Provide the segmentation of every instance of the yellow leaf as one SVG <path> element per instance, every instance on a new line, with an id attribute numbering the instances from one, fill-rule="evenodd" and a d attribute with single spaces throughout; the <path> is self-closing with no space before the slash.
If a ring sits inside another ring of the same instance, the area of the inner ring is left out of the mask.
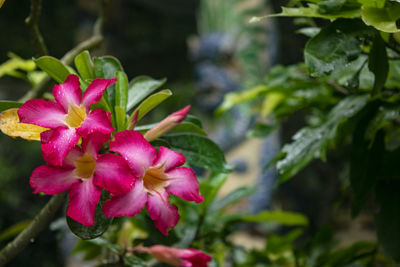
<path id="1" fill-rule="evenodd" d="M 264 118 L 265 117 L 271 114 L 275 109 L 284 99 L 284 95 L 280 93 L 270 93 L 265 99 L 262 106 L 261 110 L 261 114 Z"/>
<path id="2" fill-rule="evenodd" d="M 1 8 L 5 1 L 6 0 L 0 0 L 0 8 Z"/>
<path id="3" fill-rule="evenodd" d="M 17 108 L 13 108 L 4 111 L 0 115 L 0 130 L 5 134 L 12 137 L 19 137 L 28 140 L 40 141 L 40 133 L 49 129 L 38 126 L 32 124 L 20 123 L 19 118 L 17 113 L 18 109 Z"/>

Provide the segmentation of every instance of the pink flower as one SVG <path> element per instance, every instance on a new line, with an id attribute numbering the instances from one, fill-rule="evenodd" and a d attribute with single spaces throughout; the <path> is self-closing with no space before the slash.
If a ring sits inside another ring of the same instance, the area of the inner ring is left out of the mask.
<path id="1" fill-rule="evenodd" d="M 177 211 L 177 207 L 170 204 L 169 199 L 170 193 L 179 197 L 187 201 L 194 201 L 198 204 L 204 200 L 199 191 L 199 183 L 192 169 L 185 167 L 178 167 L 185 163 L 185 157 L 181 154 L 164 147 L 159 147 L 158 156 L 154 147 L 149 144 L 139 132 L 128 130 L 117 133 L 114 137 L 116 139 L 110 143 L 110 150 L 121 154 L 123 158 L 127 161 L 135 177 L 137 178 L 134 186 L 128 193 L 121 195 L 113 195 L 111 199 L 106 201 L 103 206 L 103 211 L 107 217 L 134 216 L 140 212 L 146 204 L 151 218 L 155 221 L 155 225 L 164 235 L 176 225 L 179 219 L 179 215 Z"/>
<path id="2" fill-rule="evenodd" d="M 134 178 L 126 161 L 119 156 L 112 153 L 98 154 L 99 149 L 111 136 L 98 133 L 92 133 L 82 140 L 82 148 L 76 146 L 69 151 L 61 166 L 55 166 L 50 164 L 40 166 L 34 170 L 30 178 L 30 185 L 34 189 L 34 193 L 42 192 L 50 195 L 57 194 L 70 189 L 67 215 L 73 219 L 86 226 L 90 226 L 94 224 L 94 215 L 96 207 L 101 195 L 101 187 L 111 192 L 120 194 L 128 191 L 134 186 Z"/>
<path id="3" fill-rule="evenodd" d="M 186 106 L 186 107 L 178 111 L 173 113 L 168 116 L 163 120 L 148 131 L 145 133 L 144 138 L 149 141 L 155 140 L 156 139 L 169 131 L 176 126 L 182 121 L 184 120 L 188 113 L 190 108 L 190 106 Z"/>
<path id="4" fill-rule="evenodd" d="M 157 259 L 162 262 L 175 266 L 180 267 L 207 267 L 207 263 L 211 261 L 211 256 L 199 250 L 193 249 L 192 248 L 186 249 L 178 249 L 160 245 L 156 245 L 148 248 L 144 247 L 138 247 L 134 250 L 140 252 L 145 252 L 151 254 L 151 256 Z"/>
<path id="5" fill-rule="evenodd" d="M 78 141 L 80 137 L 85 137 L 89 134 L 95 132 L 100 132 L 104 134 L 110 134 L 114 129 L 109 118 L 111 114 L 100 109 L 90 111 L 91 105 L 99 101 L 107 87 L 115 83 L 116 79 L 95 79 L 89 86 L 82 96 L 78 75 L 69 74 L 64 84 L 54 85 L 53 92 L 56 102 L 39 99 L 33 99 L 26 102 L 19 108 L 18 113 L 21 122 L 28 123 L 51 129 L 41 134 L 42 147 L 42 154 L 46 161 L 54 165 L 61 166 L 65 157 Z"/>

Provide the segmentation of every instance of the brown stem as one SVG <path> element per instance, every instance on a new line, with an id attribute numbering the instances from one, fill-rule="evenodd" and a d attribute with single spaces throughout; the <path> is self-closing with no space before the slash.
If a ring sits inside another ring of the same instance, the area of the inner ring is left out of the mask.
<path id="1" fill-rule="evenodd" d="M 47 226 L 57 211 L 61 206 L 64 202 L 67 192 L 66 192 L 53 196 L 40 212 L 33 220 L 29 226 L 23 231 L 11 242 L 6 245 L 0 252 L 0 267 L 5 265 L 19 253 L 34 238 Z"/>
<path id="2" fill-rule="evenodd" d="M 65 54 L 61 59 L 62 62 L 67 65 L 71 65 L 75 57 L 81 52 L 85 50 L 90 50 L 98 46 L 103 40 L 102 30 L 104 22 L 104 11 L 109 1 L 104 0 L 100 0 L 101 3 L 98 17 L 93 28 L 93 32 L 92 36 L 88 39 L 80 43 L 72 49 Z M 48 76 L 45 78 L 22 97 L 18 100 L 21 102 L 25 102 L 30 99 L 40 97 L 48 88 L 48 87 L 51 80 Z"/>
<path id="3" fill-rule="evenodd" d="M 39 29 L 38 22 L 41 12 L 42 0 L 31 0 L 31 4 L 30 15 L 26 18 L 25 22 L 27 27 L 28 28 L 31 40 L 36 51 L 36 55 L 39 56 L 43 56 L 48 54 L 48 50 Z"/>

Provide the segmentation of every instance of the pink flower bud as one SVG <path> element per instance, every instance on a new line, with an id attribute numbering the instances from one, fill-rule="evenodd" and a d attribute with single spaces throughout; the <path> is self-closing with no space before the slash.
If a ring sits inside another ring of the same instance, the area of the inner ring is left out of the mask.
<path id="1" fill-rule="evenodd" d="M 176 126 L 182 121 L 184 120 L 188 113 L 190 108 L 190 104 L 184 108 L 176 112 L 171 114 L 151 129 L 145 133 L 144 138 L 145 136 L 145 139 L 149 141 L 149 142 L 154 140 L 166 133 Z"/>
<path id="2" fill-rule="evenodd" d="M 145 252 L 151 254 L 151 256 L 157 259 L 162 262 L 169 264 L 173 266 L 182 267 L 207 267 L 207 263 L 211 261 L 211 256 L 199 250 L 193 249 L 192 248 L 186 249 L 179 249 L 160 245 L 156 245 L 148 248 L 144 247 L 137 247 L 135 250 L 139 252 Z"/>

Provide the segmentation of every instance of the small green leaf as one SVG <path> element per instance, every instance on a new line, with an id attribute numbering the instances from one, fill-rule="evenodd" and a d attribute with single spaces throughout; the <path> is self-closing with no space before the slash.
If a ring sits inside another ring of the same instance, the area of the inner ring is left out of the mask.
<path id="1" fill-rule="evenodd" d="M 136 256 L 133 255 L 131 256 L 124 257 L 124 264 L 131 267 L 146 267 L 148 266 L 147 262 L 146 262 L 142 259 Z"/>
<path id="2" fill-rule="evenodd" d="M 231 192 L 226 196 L 213 203 L 210 207 L 208 211 L 209 212 L 214 212 L 224 208 L 239 201 L 240 200 L 253 194 L 257 191 L 256 188 L 252 187 L 241 187 L 239 188 L 238 188 L 232 192 Z"/>
<path id="3" fill-rule="evenodd" d="M 168 89 L 166 89 L 152 95 L 147 98 L 133 111 L 131 117 L 130 115 L 129 121 L 131 121 L 134 115 L 137 111 L 139 111 L 138 116 L 138 121 L 150 111 L 172 95 L 172 92 Z"/>
<path id="4" fill-rule="evenodd" d="M 129 91 L 128 96 L 127 111 L 131 110 L 134 107 L 138 104 L 155 90 L 161 87 L 166 81 L 166 79 L 158 80 L 156 80 L 150 77 L 146 76 L 139 76 L 132 80 L 129 84 Z"/>
<path id="5" fill-rule="evenodd" d="M 242 220 L 248 222 L 271 222 L 278 223 L 283 225 L 292 226 L 307 226 L 308 224 L 308 218 L 303 215 L 299 213 L 291 212 L 277 210 L 275 211 L 264 211 L 256 215 L 246 215 L 242 217 Z"/>
<path id="6" fill-rule="evenodd" d="M 69 74 L 75 74 L 74 72 L 70 70 L 67 66 L 57 59 L 53 57 L 49 56 L 44 56 L 35 60 L 36 65 L 41 69 L 48 74 L 58 83 L 63 83 Z"/>
<path id="7" fill-rule="evenodd" d="M 373 42 L 371 50 L 369 54 L 369 59 L 368 64 L 369 70 L 373 73 L 375 77 L 374 81 L 374 85 L 372 93 L 375 94 L 379 93 L 382 89 L 385 83 L 388 76 L 389 69 L 389 65 L 387 56 L 386 47 L 384 42 L 380 35 L 381 34 L 376 34 Z"/>
<path id="8" fill-rule="evenodd" d="M 116 85 L 116 101 L 115 105 L 121 107 L 125 110 L 127 106 L 128 96 L 128 80 L 127 76 L 124 72 L 118 71 L 116 73 L 117 80 Z"/>
<path id="9" fill-rule="evenodd" d="M 163 140 L 167 141 L 172 149 L 176 151 L 184 154 L 188 163 L 196 166 L 215 171 L 226 172 L 231 172 L 231 167 L 226 163 L 225 159 L 224 154 L 220 148 L 216 144 L 206 137 L 194 134 L 186 133 L 172 133 L 162 137 Z"/>
<path id="10" fill-rule="evenodd" d="M 201 180 L 200 183 L 200 191 L 204 198 L 204 203 L 203 201 L 200 205 L 204 211 L 208 210 L 208 208 L 214 201 L 220 189 L 226 181 L 227 179 L 227 173 L 212 172 L 210 176 L 207 180 Z"/>
<path id="11" fill-rule="evenodd" d="M 16 236 L 26 228 L 29 226 L 32 221 L 30 220 L 27 220 L 20 222 L 13 225 L 9 227 L 0 233 L 0 243 L 15 236 Z"/>
<path id="12" fill-rule="evenodd" d="M 254 127 L 254 128 L 248 131 L 246 135 L 248 137 L 264 138 L 268 136 L 276 129 L 276 125 L 270 125 L 261 123 L 257 123 Z"/>
<path id="13" fill-rule="evenodd" d="M 343 135 L 347 133 L 340 133 L 341 126 L 363 109 L 367 103 L 368 99 L 368 95 L 359 95 L 357 96 L 350 96 L 345 98 L 334 107 L 329 114 L 327 120 L 320 127 L 306 127 L 297 132 L 293 137 L 294 141 L 290 144 L 286 144 L 282 149 L 282 153 L 279 154 L 280 159 L 277 163 L 277 167 L 280 177 L 279 182 L 283 182 L 292 177 L 296 174 L 315 158 L 320 158 L 324 159 L 326 156 L 326 151 L 333 146 L 339 133 Z"/>
<path id="14" fill-rule="evenodd" d="M 88 50 L 84 50 L 86 51 L 83 51 L 75 57 L 74 61 L 77 69 L 80 75 L 84 80 L 88 81 L 95 79 L 96 77 L 94 69 L 94 65 L 91 58 L 90 54 Z"/>
<path id="15" fill-rule="evenodd" d="M 0 112 L 1 112 L 8 109 L 14 108 L 18 108 L 24 103 L 21 103 L 13 101 L 0 101 Z"/>
<path id="16" fill-rule="evenodd" d="M 384 32 L 393 33 L 400 32 L 400 27 L 396 23 L 400 18 L 400 3 L 396 2 L 391 2 L 389 6 L 385 8 L 378 8 L 363 6 L 362 9 L 362 18 L 365 24 L 372 26 L 379 30 Z"/>
<path id="17" fill-rule="evenodd" d="M 114 244 L 107 240 L 103 238 L 97 237 L 99 238 L 96 238 L 91 240 L 87 240 L 84 242 L 90 242 L 88 243 L 94 244 L 98 246 L 103 247 L 110 250 L 111 251 L 118 254 L 119 253 L 124 249 L 121 246 Z"/>
<path id="18" fill-rule="evenodd" d="M 126 130 L 126 116 L 125 109 L 121 107 L 117 106 L 114 107 L 115 112 L 115 116 L 116 125 L 114 125 L 117 129 L 118 133 L 120 131 Z"/>
<path id="19" fill-rule="evenodd" d="M 119 60 L 114 57 L 109 56 L 105 56 L 103 57 L 98 57 L 94 58 L 94 63 L 95 73 L 97 78 L 103 78 L 110 79 L 116 77 L 117 70 L 123 72 L 123 69 L 119 61 Z M 105 98 L 108 104 L 111 108 L 115 106 L 116 105 L 115 100 L 115 84 L 109 86 L 106 90 Z"/>
<path id="20" fill-rule="evenodd" d="M 207 134 L 204 130 L 194 123 L 182 121 L 184 122 L 182 122 L 170 130 L 169 132 L 178 132 L 195 133 L 200 135 L 207 136 Z M 143 134 L 158 124 L 159 123 L 152 123 L 154 124 L 143 125 L 135 127 L 135 129 L 133 130 L 141 132 Z"/>
<path id="21" fill-rule="evenodd" d="M 104 202 L 108 199 L 108 195 L 106 191 L 103 191 L 101 198 L 99 202 L 96 207 L 94 220 L 95 222 L 93 226 L 88 227 L 83 225 L 67 216 L 67 223 L 71 231 L 80 238 L 84 240 L 88 240 L 96 238 L 102 235 L 108 228 L 112 221 L 112 218 L 107 218 L 102 211 L 102 206 Z"/>

